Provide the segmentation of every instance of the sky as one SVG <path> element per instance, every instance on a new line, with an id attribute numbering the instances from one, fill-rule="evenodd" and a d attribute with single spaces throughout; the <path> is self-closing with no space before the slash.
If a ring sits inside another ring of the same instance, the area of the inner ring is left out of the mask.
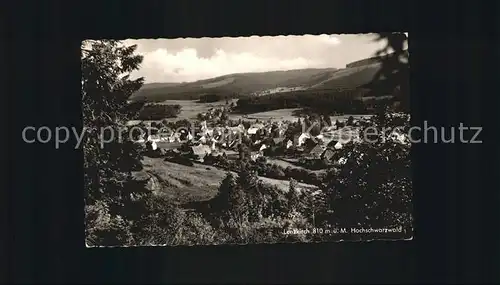
<path id="1" fill-rule="evenodd" d="M 145 77 L 145 83 L 166 82 L 188 82 L 220 76 L 233 73 L 256 72 L 310 68 L 343 68 L 347 64 L 354 61 L 374 56 L 376 51 L 384 47 L 386 42 L 375 42 L 376 34 L 328 35 L 317 35 L 261 37 L 257 36 L 233 38 L 226 37 L 220 38 L 190 38 L 168 39 L 129 39 L 124 41 L 125 45 L 137 44 L 137 53 L 144 56 L 140 69 L 132 73 L 131 77 Z"/>

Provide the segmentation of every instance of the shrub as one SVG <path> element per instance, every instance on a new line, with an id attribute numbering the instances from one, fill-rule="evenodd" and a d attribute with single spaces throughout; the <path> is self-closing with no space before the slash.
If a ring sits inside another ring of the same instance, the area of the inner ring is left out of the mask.
<path id="1" fill-rule="evenodd" d="M 86 244 L 89 246 L 115 246 L 130 245 L 134 243 L 134 240 L 131 234 L 130 228 L 130 224 L 125 221 L 124 219 L 119 216 L 114 216 L 110 214 L 106 204 L 102 202 L 96 202 L 94 205 L 85 205 L 86 237 Z"/>
<path id="2" fill-rule="evenodd" d="M 192 212 L 188 212 L 184 217 L 182 226 L 181 226 L 179 235 L 179 239 L 182 243 L 182 245 L 206 245 L 223 244 L 227 242 L 229 238 L 225 232 L 213 227 L 200 213 Z"/>
<path id="3" fill-rule="evenodd" d="M 192 162 L 188 157 L 185 157 L 181 155 L 176 155 L 174 156 L 165 158 L 165 161 L 167 161 L 180 164 L 183 165 L 192 167 L 193 166 L 194 166 L 193 160 Z"/>
<path id="4" fill-rule="evenodd" d="M 208 94 L 200 96 L 199 101 L 201 103 L 209 103 L 216 102 L 222 100 L 223 97 L 221 95 L 215 94 Z"/>
<path id="5" fill-rule="evenodd" d="M 138 231 L 139 240 L 137 241 L 137 245 L 176 245 L 179 241 L 178 232 L 181 226 L 184 212 L 175 205 L 170 202 L 166 197 L 158 195 L 153 195 L 147 200 L 148 214 L 143 218 L 141 227 Z"/>
<path id="6" fill-rule="evenodd" d="M 305 234 L 297 234 L 285 235 L 283 231 L 294 229 L 310 229 L 311 225 L 307 221 L 301 214 L 296 212 L 286 217 L 273 216 L 271 217 L 266 217 L 251 223 L 247 217 L 240 218 L 238 219 L 233 216 L 230 217 L 228 221 L 221 226 L 227 234 L 228 238 L 227 242 L 240 244 L 257 243 L 272 243 L 289 241 L 287 242 L 305 242 L 309 240 L 309 237 Z"/>
<path id="7" fill-rule="evenodd" d="M 352 143 L 347 145 L 335 155 L 336 159 L 342 157 L 346 159 L 346 163 L 339 165 L 338 173 L 331 173 L 325 180 L 332 212 L 328 219 L 331 224 L 340 227 L 363 227 L 386 228 L 401 226 L 406 230 L 411 229 L 412 219 L 412 212 L 411 201 L 412 193 L 410 159 L 410 146 L 393 141 L 381 139 L 374 143 L 367 142 L 356 144 Z M 378 128 L 384 128 L 385 124 L 373 124 Z"/>
<path id="8" fill-rule="evenodd" d="M 143 107 L 139 114 L 139 119 L 144 120 L 162 120 L 166 118 L 174 118 L 178 116 L 181 111 L 181 106 L 177 104 L 176 105 L 160 104 L 148 104 Z"/>

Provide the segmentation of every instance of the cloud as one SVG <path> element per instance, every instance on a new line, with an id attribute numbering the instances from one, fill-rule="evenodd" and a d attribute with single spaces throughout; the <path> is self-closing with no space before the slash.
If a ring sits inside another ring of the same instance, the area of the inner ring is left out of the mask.
<path id="1" fill-rule="evenodd" d="M 364 58 L 373 56 L 377 50 L 382 47 L 385 43 L 375 42 L 373 34 L 357 35 L 331 35 L 324 34 L 317 35 L 262 37 L 257 36 L 236 38 L 166 39 L 158 39 L 126 40 L 125 44 L 138 44 L 137 53 L 142 54 L 144 58 L 140 70 L 133 73 L 133 77 L 144 76 L 147 83 L 156 82 L 187 82 L 210 78 L 233 73 L 254 72 L 260 72 L 276 70 L 286 70 L 308 68 L 344 67 L 348 63 Z"/>
<path id="2" fill-rule="evenodd" d="M 323 34 L 317 37 L 321 40 L 330 45 L 339 45 L 341 42 L 341 40 L 337 37 L 334 35 L 329 35 Z"/>
<path id="3" fill-rule="evenodd" d="M 232 73 L 255 72 L 260 72 L 269 71 L 270 67 L 275 70 L 285 70 L 305 68 L 317 64 L 311 60 L 300 57 L 289 59 L 282 59 L 270 57 L 260 57 L 248 52 L 238 53 L 228 53 L 223 50 L 218 49 L 212 57 L 207 58 L 199 57 L 196 49 L 188 48 L 176 53 L 172 53 L 165 49 L 160 49 L 144 54 L 144 59 L 140 69 L 147 72 L 147 82 L 165 82 L 175 78 L 175 81 L 184 82 L 192 81 L 214 77 Z M 138 72 L 137 75 L 145 73 L 143 72 Z"/>

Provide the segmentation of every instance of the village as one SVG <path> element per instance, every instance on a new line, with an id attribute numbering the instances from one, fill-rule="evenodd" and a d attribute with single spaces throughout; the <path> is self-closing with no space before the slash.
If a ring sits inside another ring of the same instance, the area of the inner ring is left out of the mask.
<path id="1" fill-rule="evenodd" d="M 137 141 L 145 147 L 144 155 L 153 158 L 163 158 L 167 161 L 191 166 L 195 163 L 210 165 L 221 169 L 230 170 L 235 168 L 237 161 L 245 160 L 255 165 L 255 169 L 260 176 L 286 180 L 292 178 L 300 182 L 321 186 L 322 178 L 328 168 L 344 163 L 345 158 L 335 158 L 335 153 L 349 143 L 361 143 L 360 128 L 370 126 L 370 116 L 350 116 L 346 119 L 333 121 L 328 116 L 310 115 L 299 116 L 296 121 L 270 119 L 266 121 L 253 120 L 247 119 L 231 120 L 228 115 L 232 110 L 230 103 L 225 106 L 210 109 L 206 112 L 197 115 L 198 120 L 157 121 L 143 122 L 139 121 L 131 122 L 129 126 L 139 127 L 143 132 L 143 137 Z M 392 134 L 390 138 L 403 143 L 408 143 L 402 134 Z"/>

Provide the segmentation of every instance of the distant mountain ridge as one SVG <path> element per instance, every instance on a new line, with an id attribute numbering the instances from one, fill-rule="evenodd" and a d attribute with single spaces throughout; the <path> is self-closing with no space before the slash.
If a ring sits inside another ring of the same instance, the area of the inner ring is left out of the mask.
<path id="1" fill-rule="evenodd" d="M 170 83 L 166 82 L 168 83 L 148 83 L 143 85 L 142 89 L 151 89 L 158 88 L 171 87 L 176 86 L 181 84 L 183 83 Z"/>
<path id="2" fill-rule="evenodd" d="M 373 57 L 352 62 L 346 65 L 346 68 L 352 68 L 357 67 L 364 66 L 372 64 L 375 64 L 380 62 L 381 58 L 380 56 L 376 56 L 374 57 Z"/>
<path id="3" fill-rule="evenodd" d="M 135 94 L 131 96 L 130 101 L 136 101 L 161 102 L 167 100 L 195 100 L 204 95 L 211 94 L 216 94 L 226 97 L 231 97 L 236 98 L 250 96 L 260 96 L 286 92 L 297 90 L 336 89 L 340 88 L 355 89 L 363 86 L 370 82 L 376 73 L 380 68 L 378 57 L 374 57 L 350 63 L 345 68 L 339 69 L 334 68 L 312 69 L 301 69 L 293 70 L 230 74 L 208 79 L 185 83 L 154 83 L 146 84 Z"/>
<path id="4" fill-rule="evenodd" d="M 383 56 L 376 56 L 372 57 L 356 61 L 350 63 L 346 65 L 346 68 L 350 68 L 363 66 L 380 63 Z M 408 55 L 408 51 L 406 49 L 406 55 Z"/>

